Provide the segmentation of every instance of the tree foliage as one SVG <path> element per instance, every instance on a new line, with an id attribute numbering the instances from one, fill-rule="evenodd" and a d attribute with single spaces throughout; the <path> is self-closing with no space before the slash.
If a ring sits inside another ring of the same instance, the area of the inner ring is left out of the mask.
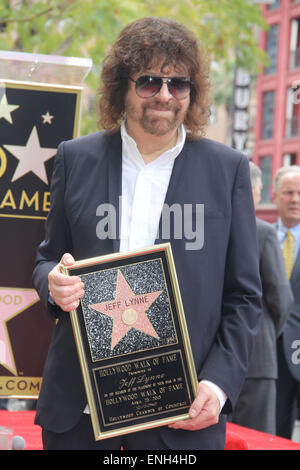
<path id="1" fill-rule="evenodd" d="M 101 63 L 109 46 L 114 42 L 121 29 L 127 24 L 135 19 L 145 16 L 153 16 L 168 17 L 184 23 L 193 30 L 208 52 L 214 62 L 221 64 L 236 64 L 247 67 L 249 71 L 257 72 L 260 65 L 266 62 L 266 57 L 257 45 L 256 28 L 267 28 L 261 14 L 260 6 L 253 0 L 176 0 L 107 0 L 0 0 L 0 50 L 9 50 L 79 57 L 90 57 L 93 61 L 93 68 L 86 81 L 93 92 L 98 88 Z"/>

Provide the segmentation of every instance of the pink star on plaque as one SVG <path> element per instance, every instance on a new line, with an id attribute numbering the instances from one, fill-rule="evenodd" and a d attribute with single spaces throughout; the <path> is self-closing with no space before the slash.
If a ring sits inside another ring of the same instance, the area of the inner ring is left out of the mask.
<path id="1" fill-rule="evenodd" d="M 0 288 L 0 359 L 0 363 L 15 372 L 15 365 L 9 337 L 6 325 L 6 322 L 10 319 L 23 311 L 39 300 L 37 292 L 32 289 L 4 288 Z"/>
<path id="2" fill-rule="evenodd" d="M 113 349 L 132 327 L 155 338 L 160 339 L 156 332 L 146 314 L 146 312 L 161 293 L 163 291 L 159 291 L 137 295 L 134 294 L 121 272 L 118 270 L 116 292 L 116 296 L 114 300 L 89 305 L 89 307 L 110 317 L 113 319 L 113 329 L 112 334 L 111 349 Z"/>

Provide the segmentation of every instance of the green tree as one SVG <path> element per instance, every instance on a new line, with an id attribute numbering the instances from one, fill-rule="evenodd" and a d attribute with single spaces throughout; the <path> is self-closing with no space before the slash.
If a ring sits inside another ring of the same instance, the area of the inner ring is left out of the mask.
<path id="1" fill-rule="evenodd" d="M 261 65 L 266 63 L 266 55 L 258 48 L 255 32 L 258 28 L 267 28 L 262 17 L 260 7 L 255 0 L 176 0 L 105 0 L 1 0 L 0 5 L 0 50 L 9 50 L 80 57 L 90 57 L 93 61 L 93 68 L 87 78 L 87 83 L 94 96 L 98 87 L 102 60 L 108 48 L 115 40 L 121 29 L 128 23 L 138 18 L 151 15 L 171 18 L 184 23 L 193 30 L 213 60 L 227 69 L 235 64 L 246 67 L 255 74 Z M 88 110 L 83 113 L 82 133 L 96 130 L 95 115 Z"/>

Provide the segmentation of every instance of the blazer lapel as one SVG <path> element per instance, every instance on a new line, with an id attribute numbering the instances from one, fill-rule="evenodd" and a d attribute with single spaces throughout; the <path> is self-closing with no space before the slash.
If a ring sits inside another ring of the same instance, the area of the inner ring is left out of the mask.
<path id="1" fill-rule="evenodd" d="M 300 250 L 299 250 L 293 266 L 292 275 L 291 273 L 290 282 L 292 286 L 294 279 L 299 279 L 300 263 Z"/>
<path id="2" fill-rule="evenodd" d="M 120 131 L 112 136 L 108 151 L 110 155 L 109 154 L 108 187 L 108 196 L 109 202 L 113 209 L 110 213 L 111 219 L 111 225 L 114 229 L 112 235 L 112 239 L 114 252 L 118 252 L 120 248 L 120 228 L 121 207 L 119 207 L 120 201 L 120 197 L 122 193 L 122 143 L 120 133 Z"/>
<path id="3" fill-rule="evenodd" d="M 175 159 L 173 168 L 167 191 L 164 203 L 167 207 L 169 207 L 181 198 L 177 197 L 181 187 L 184 187 L 185 184 L 184 179 L 186 173 L 183 168 L 185 164 L 185 153 L 186 143 L 181 152 Z M 162 237 L 162 222 L 164 207 L 160 218 L 158 230 L 158 234 L 155 241 L 155 244 L 165 243 L 165 241 Z M 170 227 L 170 234 L 174 233 L 173 232 L 173 227 Z"/>
<path id="4" fill-rule="evenodd" d="M 300 262 L 300 250 L 299 250 L 294 263 L 290 279 L 291 286 L 293 284 L 293 280 L 299 278 Z M 275 228 L 276 232 L 278 232 L 279 225 L 277 220 L 273 225 Z"/>

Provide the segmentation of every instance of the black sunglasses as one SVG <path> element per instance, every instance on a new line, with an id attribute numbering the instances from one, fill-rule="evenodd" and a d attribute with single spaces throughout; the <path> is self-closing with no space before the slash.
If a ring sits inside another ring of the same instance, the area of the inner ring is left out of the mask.
<path id="1" fill-rule="evenodd" d="M 166 83 L 168 88 L 169 93 L 177 100 L 181 100 L 185 98 L 189 95 L 191 89 L 192 83 L 188 78 L 182 77 L 168 77 L 150 76 L 142 76 L 135 80 L 130 77 L 128 77 L 131 81 L 135 83 L 135 89 L 138 96 L 142 98 L 149 98 L 153 97 L 159 93 L 164 83 Z"/>

